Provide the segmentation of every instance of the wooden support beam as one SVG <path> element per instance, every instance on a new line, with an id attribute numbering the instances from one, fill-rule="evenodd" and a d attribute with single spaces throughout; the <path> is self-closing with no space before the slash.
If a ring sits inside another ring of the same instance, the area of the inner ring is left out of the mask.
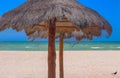
<path id="1" fill-rule="evenodd" d="M 48 78 L 56 78 L 56 57 L 55 44 L 55 39 L 56 25 L 56 18 L 52 18 L 54 19 L 50 19 L 48 22 L 49 32 L 48 31 L 49 36 L 48 39 L 49 37 L 48 42 Z"/>
<path id="2" fill-rule="evenodd" d="M 59 66 L 60 78 L 64 78 L 64 73 L 63 60 L 63 46 L 64 40 L 62 36 L 60 36 L 60 40 L 59 43 L 60 41 L 59 46 Z"/>

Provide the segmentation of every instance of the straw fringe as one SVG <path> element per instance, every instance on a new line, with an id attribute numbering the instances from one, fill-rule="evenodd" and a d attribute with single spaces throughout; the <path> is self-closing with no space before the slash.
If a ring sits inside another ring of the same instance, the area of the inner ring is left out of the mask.
<path id="1" fill-rule="evenodd" d="M 34 26 L 44 21 L 47 21 L 48 19 L 56 17 L 58 20 L 62 20 L 66 15 L 66 18 L 81 30 L 82 31 L 77 31 L 81 33 L 82 32 L 85 34 L 79 38 L 78 37 L 78 36 L 75 38 L 81 39 L 84 38 L 93 39 L 94 36 L 101 36 L 102 34 L 102 30 L 106 30 L 109 36 L 112 32 L 112 28 L 108 22 L 101 16 L 95 11 L 81 4 L 74 0 L 27 0 L 27 2 L 26 2 L 17 8 L 8 12 L 4 14 L 2 18 L 0 18 L 0 30 L 3 30 L 7 28 L 7 27 L 11 27 L 16 30 L 19 31 L 23 29 L 25 30 L 28 36 L 32 37 L 33 34 L 33 38 L 37 38 L 38 37 L 43 38 L 47 38 L 42 34 L 46 34 L 46 30 L 34 30 Z M 65 36 L 65 38 L 68 38 L 76 35 L 71 34 L 75 32 L 74 30 L 73 32 L 68 34 L 69 33 L 63 33 L 68 35 Z M 59 37 L 60 35 L 60 33 L 57 33 L 56 37 Z M 29 31 L 29 35 L 28 33 Z M 8 20 L 5 20 L 6 19 Z"/>

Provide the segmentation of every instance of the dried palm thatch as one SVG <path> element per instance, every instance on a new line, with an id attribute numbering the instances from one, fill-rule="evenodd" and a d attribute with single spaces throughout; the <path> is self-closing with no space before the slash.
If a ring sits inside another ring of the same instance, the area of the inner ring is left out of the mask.
<path id="1" fill-rule="evenodd" d="M 6 23 L 8 23 L 8 21 L 4 18 L 0 17 L 0 31 L 6 29 L 7 27 L 8 29 L 10 25 Z M 2 26 L 2 27 L 1 28 L 1 26 Z"/>
<path id="2" fill-rule="evenodd" d="M 0 20 L 0 30 L 3 30 L 8 27 L 11 27 L 16 30 L 19 31 L 23 29 L 24 29 L 27 35 L 31 38 L 38 38 L 38 37 L 42 38 L 46 38 L 48 35 L 48 31 L 46 21 L 49 19 L 56 17 L 57 19 L 57 25 L 56 38 L 62 35 L 65 37 L 63 38 L 69 38 L 73 36 L 78 40 L 84 39 L 88 39 L 92 40 L 94 36 L 101 36 L 102 34 L 102 30 L 106 30 L 109 36 L 111 34 L 112 30 L 112 29 L 109 23 L 101 16 L 95 11 L 79 3 L 75 0 L 29 0 L 17 8 L 4 14 L 3 17 L 3 18 L 8 19 L 5 21 L 4 19 Z"/>

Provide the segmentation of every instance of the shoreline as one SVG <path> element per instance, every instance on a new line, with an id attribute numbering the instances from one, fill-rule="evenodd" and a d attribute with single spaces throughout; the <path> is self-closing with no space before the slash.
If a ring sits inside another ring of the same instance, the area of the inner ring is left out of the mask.
<path id="1" fill-rule="evenodd" d="M 101 52 L 106 51 L 107 52 L 111 52 L 115 51 L 116 52 L 120 52 L 120 50 L 78 50 L 80 51 L 74 50 L 69 50 L 71 51 L 68 50 L 63 51 L 66 52 L 92 52 L 90 51 L 95 52 Z M 2 50 L 0 52 L 49 52 L 47 51 L 30 51 L 26 50 L 28 51 L 22 50 L 24 51 L 14 50 L 15 51 L 9 50 L 10 51 L 4 50 L 6 51 Z M 57 49 L 56 52 L 59 52 Z"/>
<path id="2" fill-rule="evenodd" d="M 120 76 L 120 51 L 65 51 L 64 54 L 64 72 L 65 78 L 119 78 Z M 0 77 L 3 78 L 47 78 L 47 51 L 0 51 Z M 57 76 L 56 78 L 59 78 L 59 57 L 58 52 L 57 50 L 56 68 L 56 72 Z M 111 74 L 115 72 L 117 72 L 115 71 L 119 72 L 115 75 Z"/>

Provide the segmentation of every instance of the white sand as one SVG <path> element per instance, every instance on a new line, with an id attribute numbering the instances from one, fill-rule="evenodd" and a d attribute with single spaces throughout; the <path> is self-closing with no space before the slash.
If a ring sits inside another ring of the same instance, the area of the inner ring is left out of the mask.
<path id="1" fill-rule="evenodd" d="M 64 66 L 65 78 L 120 78 L 120 51 L 68 51 L 64 52 Z M 47 52 L 35 52 L 33 51 L 31 52 L 27 51 L 29 52 L 22 51 L 24 52 L 18 51 L 11 52 L 9 51 L 1 51 L 0 54 L 0 78 L 47 78 Z M 57 58 L 57 78 L 59 78 L 58 65 L 58 57 Z M 111 74 L 114 73 L 115 71 L 119 72 L 115 75 Z M 58 53 L 57 55 L 58 56 Z"/>

